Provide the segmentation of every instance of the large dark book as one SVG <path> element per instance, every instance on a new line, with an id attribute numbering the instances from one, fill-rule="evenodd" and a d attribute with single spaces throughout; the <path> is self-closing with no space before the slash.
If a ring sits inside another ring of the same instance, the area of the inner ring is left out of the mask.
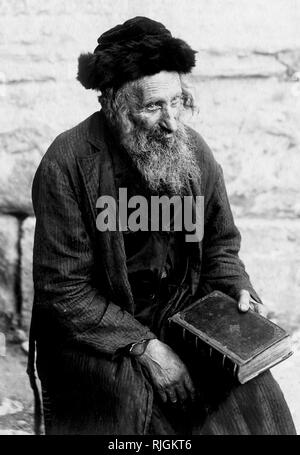
<path id="1" fill-rule="evenodd" d="M 172 334 L 177 340 L 181 339 L 195 349 L 199 355 L 208 357 L 231 374 L 242 384 L 289 357 L 293 352 L 291 346 L 291 338 L 285 330 L 266 318 L 251 310 L 245 313 L 238 312 L 237 301 L 219 291 L 215 291 L 192 304 L 169 318 L 169 326 Z"/>

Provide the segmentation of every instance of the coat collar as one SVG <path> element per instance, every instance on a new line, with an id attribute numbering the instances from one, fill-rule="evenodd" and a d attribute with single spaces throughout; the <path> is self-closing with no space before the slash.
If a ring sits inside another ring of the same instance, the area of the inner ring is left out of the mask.
<path id="1" fill-rule="evenodd" d="M 112 165 L 112 161 L 106 139 L 107 134 L 105 120 L 103 114 L 100 112 L 95 112 L 89 119 L 87 138 L 87 142 L 93 146 L 86 149 L 89 151 L 77 158 L 78 167 L 87 193 L 94 225 L 96 227 L 96 219 L 97 213 L 96 206 L 96 202 L 100 194 L 113 195 L 114 189 L 111 185 L 111 178 L 108 178 L 113 174 Z"/>
<path id="2" fill-rule="evenodd" d="M 97 150 L 102 150 L 105 145 L 105 138 L 107 134 L 104 134 L 108 131 L 108 126 L 104 116 L 101 111 L 96 111 L 90 118 L 88 129 L 87 138 L 88 142 L 95 146 Z"/>

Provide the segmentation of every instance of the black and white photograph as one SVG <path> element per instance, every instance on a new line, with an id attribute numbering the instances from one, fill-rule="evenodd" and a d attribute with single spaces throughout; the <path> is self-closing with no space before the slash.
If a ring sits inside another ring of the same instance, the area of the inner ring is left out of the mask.
<path id="1" fill-rule="evenodd" d="M 0 0 L 0 436 L 105 435 L 102 447 L 109 452 L 142 453 L 171 451 L 188 454 L 196 436 L 290 436 L 300 434 L 300 0 L 85 0 Z"/>

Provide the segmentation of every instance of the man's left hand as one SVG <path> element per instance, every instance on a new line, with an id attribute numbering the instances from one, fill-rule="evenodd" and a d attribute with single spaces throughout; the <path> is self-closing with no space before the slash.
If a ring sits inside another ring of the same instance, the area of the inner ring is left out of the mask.
<path id="1" fill-rule="evenodd" d="M 267 309 L 265 306 L 258 302 L 254 302 L 253 300 L 250 300 L 250 292 L 244 289 L 240 291 L 240 294 L 238 302 L 238 309 L 242 312 L 246 312 L 250 309 L 260 314 L 265 317 L 267 317 Z"/>

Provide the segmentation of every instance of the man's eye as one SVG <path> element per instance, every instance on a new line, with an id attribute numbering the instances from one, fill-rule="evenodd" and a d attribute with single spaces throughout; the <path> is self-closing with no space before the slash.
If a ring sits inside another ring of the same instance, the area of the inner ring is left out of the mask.
<path id="1" fill-rule="evenodd" d="M 176 107 L 180 104 L 182 99 L 180 98 L 182 97 L 179 97 L 175 98 L 173 101 L 172 99 L 171 105 L 172 107 Z"/>
<path id="2" fill-rule="evenodd" d="M 160 109 L 160 106 L 159 105 L 154 103 L 151 103 L 146 106 L 147 110 L 151 111 L 155 111 Z"/>

